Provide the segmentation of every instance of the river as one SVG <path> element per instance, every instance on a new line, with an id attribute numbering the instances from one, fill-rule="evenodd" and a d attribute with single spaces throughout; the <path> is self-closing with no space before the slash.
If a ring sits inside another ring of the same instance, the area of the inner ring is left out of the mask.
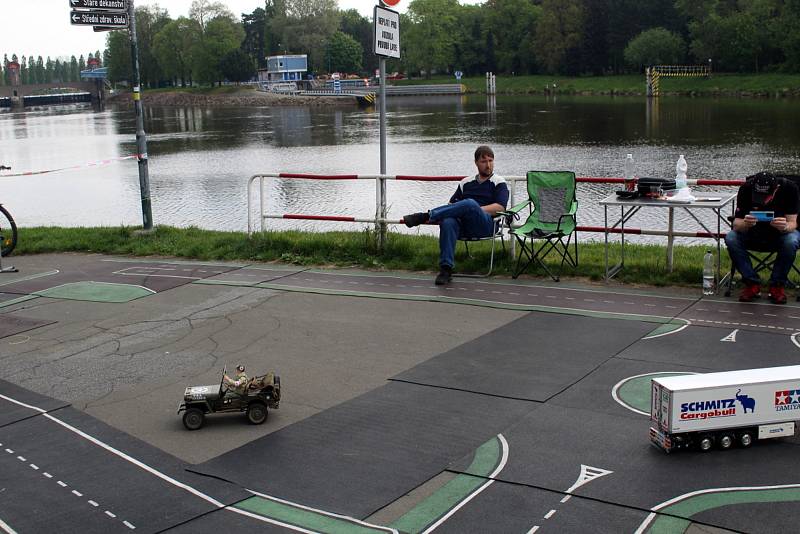
<path id="1" fill-rule="evenodd" d="M 388 135 L 387 166 L 388 174 L 453 175 L 473 173 L 472 154 L 477 144 L 490 144 L 496 152 L 496 172 L 503 175 L 524 175 L 527 170 L 573 170 L 580 176 L 621 176 L 626 153 L 633 153 L 639 176 L 672 177 L 679 154 L 686 154 L 690 178 L 737 179 L 765 169 L 800 173 L 800 101 L 785 99 L 731 99 L 663 97 L 653 105 L 640 97 L 467 96 L 395 97 L 388 100 Z M 329 107 L 204 108 L 146 107 L 146 125 L 154 223 L 226 230 L 244 230 L 247 226 L 247 179 L 254 174 L 284 172 L 335 174 L 377 174 L 379 170 L 379 117 L 375 108 Z M 112 161 L 97 165 L 87 165 L 135 153 L 135 123 L 132 107 L 111 107 L 99 112 L 86 105 L 67 106 L 0 112 L 0 162 L 19 172 L 74 168 L 63 171 L 19 177 L 0 177 L 0 201 L 9 208 L 20 226 L 65 226 L 142 225 L 138 172 L 135 160 Z M 271 180 L 264 189 L 268 213 L 295 213 L 371 217 L 375 212 L 375 190 L 373 181 L 307 181 Z M 455 186 L 451 183 L 390 182 L 387 189 L 390 219 L 445 202 Z M 602 225 L 603 213 L 596 201 L 613 191 L 615 186 L 579 184 L 579 225 Z M 273 229 L 361 229 L 365 224 L 272 220 L 266 226 Z M 664 228 L 658 209 L 630 226 Z M 518 199 L 525 195 L 520 183 Z"/>

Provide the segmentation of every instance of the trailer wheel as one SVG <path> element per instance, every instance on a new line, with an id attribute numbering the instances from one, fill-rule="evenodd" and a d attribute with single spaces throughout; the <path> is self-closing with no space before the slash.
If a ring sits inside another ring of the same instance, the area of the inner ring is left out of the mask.
<path id="1" fill-rule="evenodd" d="M 741 447 L 746 448 L 751 446 L 753 442 L 753 435 L 748 431 L 744 431 L 746 432 L 741 433 L 738 440 Z"/>
<path id="2" fill-rule="evenodd" d="M 698 444 L 700 451 L 704 452 L 708 452 L 713 448 L 714 444 L 714 440 L 713 436 L 705 435 L 700 438 Z"/>
<path id="3" fill-rule="evenodd" d="M 734 437 L 729 433 L 721 434 L 718 440 L 718 447 L 723 450 L 727 450 L 727 449 L 731 448 L 734 443 Z"/>

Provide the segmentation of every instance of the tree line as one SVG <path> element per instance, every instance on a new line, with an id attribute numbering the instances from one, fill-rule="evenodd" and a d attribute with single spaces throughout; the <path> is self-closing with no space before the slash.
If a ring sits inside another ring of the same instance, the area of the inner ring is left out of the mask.
<path id="1" fill-rule="evenodd" d="M 78 59 L 73 54 L 69 61 L 58 59 L 54 61 L 49 57 L 44 61 L 41 55 L 36 58 L 32 55 L 19 57 L 14 53 L 9 60 L 9 54 L 5 54 L 3 60 L 3 71 L 0 77 L 0 85 L 10 85 L 10 74 L 9 63 L 16 62 L 19 66 L 20 83 L 27 84 L 70 82 L 80 81 L 80 71 L 87 69 L 87 61 L 82 54 Z M 88 53 L 88 59 L 100 58 L 100 51 L 93 53 Z"/>
<path id="2" fill-rule="evenodd" d="M 401 19 L 401 60 L 390 60 L 387 68 L 416 76 L 461 71 L 470 76 L 490 71 L 500 74 L 531 74 L 592 75 L 640 72 L 646 64 L 711 64 L 716 72 L 800 72 L 800 0 L 489 0 L 477 5 L 461 5 L 458 0 L 411 0 Z M 311 73 L 343 72 L 369 75 L 379 63 L 372 51 L 372 21 L 355 10 L 339 10 L 337 0 L 264 0 L 264 7 L 236 17 L 222 1 L 194 0 L 187 17 L 171 18 L 167 9 L 154 6 L 135 9 L 142 83 L 149 87 L 202 84 L 250 80 L 259 68 L 266 68 L 266 56 L 282 54 L 307 54 Z M 112 81 L 130 80 L 132 71 L 127 31 L 111 31 L 102 57 Z M 30 57 L 21 59 L 27 79 L 70 79 L 81 60 L 46 62 Z"/>

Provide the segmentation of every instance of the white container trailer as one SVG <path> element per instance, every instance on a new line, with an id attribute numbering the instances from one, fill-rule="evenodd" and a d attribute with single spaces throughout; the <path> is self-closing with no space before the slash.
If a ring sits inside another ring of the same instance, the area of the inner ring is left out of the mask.
<path id="1" fill-rule="evenodd" d="M 755 440 L 794 435 L 796 423 L 800 418 L 800 365 L 713 373 L 653 378 L 651 389 L 651 416 L 650 439 L 657 446 L 668 452 L 679 449 L 694 447 L 706 452 L 715 446 L 725 450 L 736 444 L 748 448 Z"/>

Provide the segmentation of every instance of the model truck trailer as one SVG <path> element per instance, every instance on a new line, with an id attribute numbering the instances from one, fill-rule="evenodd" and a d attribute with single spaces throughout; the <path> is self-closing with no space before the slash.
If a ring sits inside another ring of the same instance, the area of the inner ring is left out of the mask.
<path id="1" fill-rule="evenodd" d="M 800 365 L 768 368 L 654 378 L 651 387 L 651 414 L 650 439 L 653 444 L 667 452 L 688 448 L 699 448 L 702 452 L 715 448 L 727 449 L 733 446 L 748 447 L 756 440 L 794 435 L 796 423 L 800 418 Z"/>

